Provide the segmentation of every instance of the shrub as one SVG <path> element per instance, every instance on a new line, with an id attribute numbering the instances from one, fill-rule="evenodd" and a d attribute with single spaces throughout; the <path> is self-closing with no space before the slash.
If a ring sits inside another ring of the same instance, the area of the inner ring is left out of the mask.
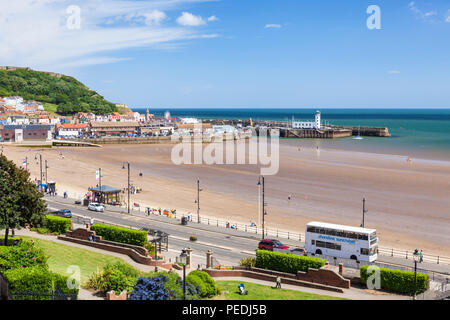
<path id="1" fill-rule="evenodd" d="M 191 274 L 188 274 L 186 278 L 186 283 L 188 283 L 196 288 L 199 293 L 201 297 L 207 297 L 208 295 L 208 290 L 205 283 L 203 281 L 199 276 Z"/>
<path id="2" fill-rule="evenodd" d="M 404 294 L 413 294 L 414 288 L 414 272 L 384 268 L 380 268 L 381 288 L 389 291 Z M 416 293 L 424 292 L 427 288 L 428 275 L 423 273 L 417 273 L 416 289 Z M 360 276 L 363 283 L 367 284 L 368 277 L 373 273 L 371 271 L 370 275 L 367 270 L 369 266 L 365 265 L 360 268 Z"/>
<path id="3" fill-rule="evenodd" d="M 159 277 L 149 278 L 140 277 L 130 296 L 129 300 L 171 300 L 171 290 L 166 287 L 165 285 L 168 280 L 166 276 Z"/>
<path id="4" fill-rule="evenodd" d="M 154 255 L 155 251 L 155 245 L 152 243 L 148 242 L 144 244 L 144 248 L 148 250 L 148 254 L 150 255 Z"/>
<path id="5" fill-rule="evenodd" d="M 46 215 L 44 218 L 44 225 L 51 233 L 55 233 L 62 234 L 71 229 L 71 219 L 50 215 Z"/>
<path id="6" fill-rule="evenodd" d="M 66 294 L 71 294 L 76 293 L 78 296 L 78 289 L 69 289 L 67 286 L 67 277 L 51 272 L 45 268 L 40 266 L 35 267 L 12 269 L 5 272 L 3 274 L 8 283 L 10 295 L 13 299 L 28 300 L 30 299 L 35 300 L 51 300 L 53 297 L 36 295 L 30 296 L 21 296 L 15 297 L 14 294 L 18 292 L 41 294 L 49 294 L 56 291 L 58 287 Z"/>
<path id="7" fill-rule="evenodd" d="M 215 282 L 211 276 L 207 273 L 203 271 L 195 270 L 191 272 L 190 271 L 189 275 L 194 277 L 198 277 L 204 283 L 206 291 L 206 295 L 201 295 L 204 297 L 213 297 L 217 295 L 218 293 L 218 289 Z"/>
<path id="8" fill-rule="evenodd" d="M 102 236 L 104 240 L 113 241 L 121 243 L 129 244 L 133 245 L 144 246 L 147 242 L 147 232 L 143 231 L 135 230 L 119 227 L 107 225 L 97 224 L 91 226 L 91 230 L 96 232 L 96 235 Z"/>
<path id="9" fill-rule="evenodd" d="M 240 260 L 240 266 L 249 267 L 255 267 L 256 263 L 256 259 L 251 257 L 247 257 Z"/>
<path id="10" fill-rule="evenodd" d="M 258 250 L 256 253 L 256 263 L 255 265 L 257 268 L 266 269 L 283 272 L 295 274 L 299 271 L 307 272 L 309 268 L 319 269 L 325 265 L 327 260 L 318 258 L 302 256 L 291 254 L 286 253 L 274 252 L 262 250 Z"/>
<path id="11" fill-rule="evenodd" d="M 26 268 L 36 266 L 47 268 L 47 258 L 44 253 L 42 249 L 35 247 L 34 244 L 29 241 L 21 241 L 18 245 L 14 246 L 0 247 L 0 274 L 9 269 Z"/>
<path id="12" fill-rule="evenodd" d="M 40 234 L 45 234 L 49 233 L 49 230 L 46 228 L 37 228 L 37 232 Z"/>
<path id="13" fill-rule="evenodd" d="M 113 290 L 116 294 L 120 294 L 124 290 L 131 292 L 136 283 L 139 276 L 139 272 L 131 266 L 122 262 L 118 262 L 113 264 L 109 264 L 104 267 L 102 271 L 98 271 L 92 274 L 89 278 L 87 283 L 87 287 L 95 289 L 105 293 Z"/>

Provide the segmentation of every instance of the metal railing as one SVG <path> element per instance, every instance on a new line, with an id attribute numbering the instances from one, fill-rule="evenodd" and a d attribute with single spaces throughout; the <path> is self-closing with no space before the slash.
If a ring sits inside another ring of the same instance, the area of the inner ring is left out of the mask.
<path id="1" fill-rule="evenodd" d="M 31 292 L 23 292 L 19 291 L 12 293 L 10 293 L 11 298 L 14 300 L 77 300 L 77 293 L 73 293 L 67 294 L 62 291 L 60 287 L 57 287 L 56 290 L 49 293 Z"/>
<path id="2" fill-rule="evenodd" d="M 200 217 L 200 223 L 202 224 L 231 229 L 245 232 L 258 235 L 263 235 L 263 230 L 261 227 L 253 226 L 246 224 L 206 217 Z M 268 228 L 264 228 L 264 235 L 267 237 L 272 237 L 302 242 L 305 242 L 305 235 L 301 233 L 297 233 L 278 229 Z M 378 252 L 379 255 L 407 259 L 413 259 L 413 251 L 403 250 L 393 248 L 379 247 Z M 438 255 L 426 254 L 423 257 L 423 262 L 428 263 L 450 265 L 450 257 Z M 172 219 L 182 220 L 180 219 L 188 214 L 176 213 L 172 215 Z M 190 222 L 198 223 L 198 219 L 196 215 L 192 213 Z M 140 213 L 142 212 L 139 207 L 138 209 Z M 117 225 L 120 226 L 130 228 L 127 226 Z M 155 215 L 153 212 L 149 215 Z M 102 222 L 106 224 L 112 224 L 110 223 Z M 164 217 L 164 214 L 160 215 Z"/>

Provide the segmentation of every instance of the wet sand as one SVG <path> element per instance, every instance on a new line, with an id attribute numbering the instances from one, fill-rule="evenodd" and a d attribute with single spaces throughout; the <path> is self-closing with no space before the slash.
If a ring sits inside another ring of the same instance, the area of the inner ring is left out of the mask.
<path id="1" fill-rule="evenodd" d="M 268 228 L 304 233 L 306 222 L 319 221 L 359 226 L 362 221 L 362 200 L 365 196 L 368 212 L 365 216 L 365 227 L 377 229 L 381 246 L 408 250 L 423 249 L 425 253 L 450 256 L 450 162 L 413 159 L 409 164 L 405 157 L 321 148 L 317 149 L 307 145 L 298 150 L 299 143 L 281 141 L 279 174 L 265 178 L 265 192 L 267 207 L 266 224 Z M 258 185 L 259 167 L 250 165 L 174 165 L 170 158 L 173 145 L 108 145 L 101 148 L 70 148 L 36 149 L 5 146 L 4 153 L 18 164 L 27 156 L 32 177 L 39 177 L 39 165 L 34 159 L 36 153 L 41 153 L 49 163 L 48 180 L 56 181 L 59 194 L 68 191 L 70 197 L 78 198 L 86 193 L 88 187 L 96 185 L 95 171 L 102 167 L 102 184 L 120 188 L 127 187 L 127 170 L 122 169 L 123 161 L 131 162 L 132 184 L 142 188 L 143 192 L 132 196 L 131 202 L 155 208 L 177 209 L 178 213 L 196 212 L 197 178 L 201 180 L 201 215 L 247 224 L 251 221 L 258 223 Z"/>

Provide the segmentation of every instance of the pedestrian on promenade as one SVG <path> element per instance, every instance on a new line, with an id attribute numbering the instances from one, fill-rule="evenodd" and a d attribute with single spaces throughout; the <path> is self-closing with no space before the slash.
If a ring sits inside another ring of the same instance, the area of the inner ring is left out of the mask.
<path id="1" fill-rule="evenodd" d="M 90 220 L 90 224 L 91 226 L 94 225 L 94 218 L 91 218 Z"/>
<path id="2" fill-rule="evenodd" d="M 281 279 L 282 278 L 278 277 L 276 279 L 276 287 L 277 289 L 281 289 Z"/>
<path id="3" fill-rule="evenodd" d="M 424 262 L 423 261 L 423 252 L 421 248 L 420 253 L 420 263 Z"/>

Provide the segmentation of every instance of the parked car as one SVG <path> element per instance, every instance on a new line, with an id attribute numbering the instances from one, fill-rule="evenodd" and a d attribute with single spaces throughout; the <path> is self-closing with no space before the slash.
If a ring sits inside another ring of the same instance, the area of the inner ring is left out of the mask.
<path id="1" fill-rule="evenodd" d="M 300 255 L 306 256 L 307 254 L 305 249 L 301 248 L 294 248 L 296 249 L 292 249 L 290 252 L 290 253 Z"/>
<path id="2" fill-rule="evenodd" d="M 49 214 L 62 217 L 68 218 L 72 218 L 72 214 L 70 210 L 68 209 L 61 209 L 61 210 L 50 212 L 49 213 Z"/>
<path id="3" fill-rule="evenodd" d="M 286 246 L 282 244 L 279 240 L 275 239 L 263 239 L 263 240 L 259 242 L 258 247 L 259 250 L 265 250 L 281 252 L 289 252 L 289 246 Z"/>
<path id="4" fill-rule="evenodd" d="M 98 203 L 90 203 L 88 206 L 88 210 L 100 212 L 103 212 L 104 210 L 104 206 L 102 204 Z"/>

